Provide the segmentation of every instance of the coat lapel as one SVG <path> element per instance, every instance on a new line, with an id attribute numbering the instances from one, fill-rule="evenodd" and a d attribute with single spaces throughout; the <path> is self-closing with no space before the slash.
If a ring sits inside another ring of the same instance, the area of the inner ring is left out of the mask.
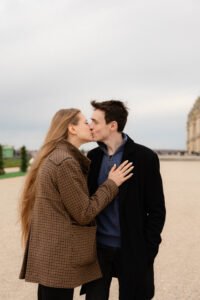
<path id="1" fill-rule="evenodd" d="M 124 147 L 124 152 L 122 158 L 122 162 L 126 160 L 130 161 L 128 162 L 133 162 L 133 166 L 134 164 L 134 141 L 128 137 L 128 139 Z M 119 195 L 120 205 L 123 202 L 126 197 L 126 193 L 127 195 L 129 185 L 133 183 L 132 182 L 130 178 L 129 180 L 128 180 L 122 184 L 122 185 L 119 189 Z M 134 170 L 133 171 L 134 173 Z"/>
<path id="2" fill-rule="evenodd" d="M 91 164 L 90 169 L 88 180 L 88 184 L 90 188 L 90 194 L 94 193 L 98 187 L 98 178 L 102 161 L 104 152 L 99 148 L 97 148 L 95 152 L 91 155 L 90 156 L 90 152 L 88 156 L 91 160 Z M 134 160 L 135 154 L 134 156 L 135 148 L 135 144 L 133 140 L 128 137 L 128 139 L 124 147 L 124 154 L 123 152 L 122 162 L 126 160 L 128 160 L 134 164 Z M 127 193 L 129 184 L 132 184 L 131 180 L 127 180 L 119 189 L 119 195 L 120 203 L 125 198 Z"/>

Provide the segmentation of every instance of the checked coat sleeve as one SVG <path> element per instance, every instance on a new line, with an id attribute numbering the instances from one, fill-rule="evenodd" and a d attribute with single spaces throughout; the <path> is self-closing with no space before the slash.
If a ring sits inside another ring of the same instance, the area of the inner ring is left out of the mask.
<path id="1" fill-rule="evenodd" d="M 79 164 L 76 160 L 72 158 L 68 158 L 63 161 L 58 167 L 57 172 L 57 183 L 61 199 L 65 207 L 69 214 L 75 221 L 81 225 L 85 225 L 91 222 L 99 212 L 107 206 L 114 198 L 118 192 L 118 187 L 113 181 L 109 179 L 104 182 L 92 196 L 89 196 L 89 193 L 87 185 L 87 179 L 85 174 L 83 173 Z"/>

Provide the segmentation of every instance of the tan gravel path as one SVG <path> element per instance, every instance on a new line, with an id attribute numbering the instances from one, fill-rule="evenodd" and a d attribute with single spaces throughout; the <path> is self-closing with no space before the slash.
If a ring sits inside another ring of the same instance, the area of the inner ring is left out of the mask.
<path id="1" fill-rule="evenodd" d="M 163 242 L 160 248 L 159 255 L 156 260 L 155 269 L 156 293 L 154 300 L 200 300 L 200 233 L 200 162 L 168 161 L 161 161 L 161 168 L 165 189 L 167 212 L 167 219 L 165 228 L 163 234 Z M 18 275 L 21 263 L 22 255 L 22 251 L 20 243 L 20 236 L 19 225 L 17 222 L 17 201 L 24 178 L 20 177 L 17 178 L 0 180 L 0 235 L 1 239 L 0 256 L 0 300 L 36 300 L 36 285 L 24 282 L 18 279 Z M 116 280 L 113 280 L 111 291 L 110 300 L 117 300 L 118 288 Z M 74 300 L 83 299 L 85 298 L 78 295 L 79 289 L 76 288 Z"/>

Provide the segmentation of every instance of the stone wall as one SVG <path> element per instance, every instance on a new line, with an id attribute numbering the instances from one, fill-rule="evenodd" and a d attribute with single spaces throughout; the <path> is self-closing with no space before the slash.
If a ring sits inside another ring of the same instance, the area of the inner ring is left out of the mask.
<path id="1" fill-rule="evenodd" d="M 187 149 L 189 153 L 200 153 L 200 97 L 199 97 L 194 104 L 193 108 L 192 109 L 188 115 L 187 128 Z"/>

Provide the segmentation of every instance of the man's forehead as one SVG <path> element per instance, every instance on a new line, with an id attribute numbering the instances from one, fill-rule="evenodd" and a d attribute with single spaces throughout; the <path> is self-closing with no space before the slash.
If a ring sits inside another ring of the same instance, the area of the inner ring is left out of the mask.
<path id="1" fill-rule="evenodd" d="M 94 110 L 92 114 L 91 119 L 96 119 L 100 120 L 101 119 L 105 119 L 105 115 L 104 111 L 98 110 Z"/>

